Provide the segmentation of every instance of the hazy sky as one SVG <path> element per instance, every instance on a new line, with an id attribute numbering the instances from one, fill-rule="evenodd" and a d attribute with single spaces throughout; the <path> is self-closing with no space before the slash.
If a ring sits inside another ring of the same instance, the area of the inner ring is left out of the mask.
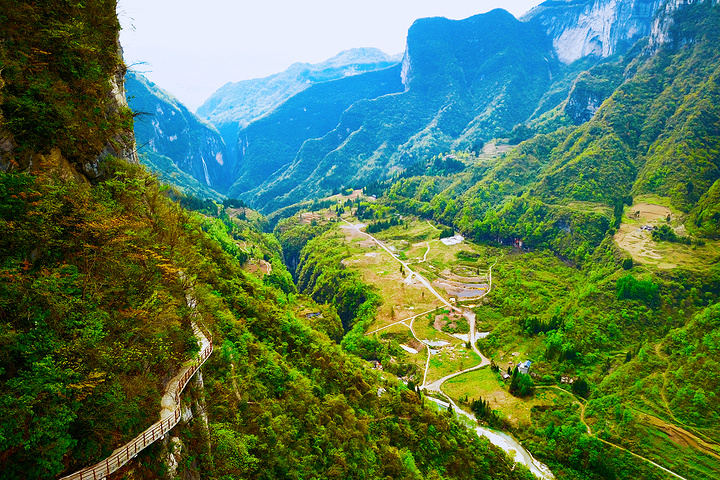
<path id="1" fill-rule="evenodd" d="M 357 47 L 376 47 L 390 54 L 403 53 L 407 31 L 416 18 L 436 16 L 460 19 L 502 7 L 518 17 L 542 1 L 536 0 L 242 0 L 118 0 L 118 14 L 123 27 L 121 38 L 127 64 L 176 96 L 193 111 L 216 90 L 227 82 L 263 77 L 282 71 L 295 62 L 319 63 L 346 49 Z"/>

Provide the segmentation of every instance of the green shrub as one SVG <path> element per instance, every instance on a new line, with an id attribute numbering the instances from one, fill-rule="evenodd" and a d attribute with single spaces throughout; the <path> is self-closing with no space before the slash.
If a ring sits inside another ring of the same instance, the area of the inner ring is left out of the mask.
<path id="1" fill-rule="evenodd" d="M 617 298 L 620 300 L 638 300 L 643 302 L 650 306 L 656 306 L 659 301 L 659 286 L 650 280 L 637 280 L 631 273 L 617 280 L 616 287 Z"/>

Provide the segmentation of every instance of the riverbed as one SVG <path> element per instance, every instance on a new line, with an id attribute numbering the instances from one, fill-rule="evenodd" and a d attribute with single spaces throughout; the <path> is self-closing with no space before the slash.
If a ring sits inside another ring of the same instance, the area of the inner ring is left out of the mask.
<path id="1" fill-rule="evenodd" d="M 508 434 L 477 425 L 475 417 L 471 414 L 459 408 L 453 403 L 452 405 L 455 413 L 461 415 L 467 418 L 479 436 L 485 436 L 490 442 L 499 447 L 512 456 L 515 462 L 525 464 L 537 478 L 543 480 L 554 480 L 555 478 L 550 469 L 545 465 L 536 459 L 516 440 Z M 432 401 L 437 404 L 442 408 L 447 409 L 448 405 L 447 403 L 428 396 L 427 399 Z"/>

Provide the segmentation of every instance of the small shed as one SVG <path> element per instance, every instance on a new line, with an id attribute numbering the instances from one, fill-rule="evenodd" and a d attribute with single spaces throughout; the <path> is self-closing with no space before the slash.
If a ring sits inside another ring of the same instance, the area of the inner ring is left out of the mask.
<path id="1" fill-rule="evenodd" d="M 518 365 L 518 371 L 523 374 L 528 374 L 532 363 L 530 360 L 528 360 Z"/>

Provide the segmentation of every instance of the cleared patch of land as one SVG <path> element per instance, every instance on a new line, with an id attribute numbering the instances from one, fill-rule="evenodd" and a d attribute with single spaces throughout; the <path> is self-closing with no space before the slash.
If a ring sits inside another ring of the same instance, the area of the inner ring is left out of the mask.
<path id="1" fill-rule="evenodd" d="M 272 266 L 267 261 L 253 258 L 249 260 L 244 266 L 243 269 L 249 273 L 262 277 L 272 272 Z"/>
<path id="2" fill-rule="evenodd" d="M 428 371 L 426 383 L 430 383 L 435 380 L 442 378 L 448 375 L 476 365 L 481 362 L 481 358 L 470 348 L 466 348 L 464 344 L 455 342 L 449 345 L 444 346 L 438 349 L 435 354 L 431 356 L 430 363 L 430 367 Z"/>
<path id="3" fill-rule="evenodd" d="M 681 243 L 665 241 L 659 242 L 654 241 L 652 237 L 652 230 L 664 224 L 671 226 L 678 235 L 683 236 L 687 233 L 683 223 L 683 217 L 665 206 L 657 204 L 640 202 L 627 208 L 621 224 L 614 237 L 617 244 L 631 255 L 634 261 L 638 263 L 656 266 L 661 269 L 671 269 L 681 266 L 687 268 L 700 268 L 717 259 L 720 255 L 720 245 L 716 242 L 708 242 L 704 245 L 688 245 Z"/>
<path id="4" fill-rule="evenodd" d="M 443 386 L 443 391 L 457 402 L 463 401 L 467 397 L 469 405 L 475 399 L 481 398 L 489 402 L 492 409 L 497 411 L 513 426 L 530 424 L 531 409 L 536 406 L 562 405 L 573 402 L 573 397 L 550 389 L 536 389 L 534 396 L 524 399 L 512 396 L 508 391 L 507 387 L 498 374 L 486 367 L 449 380 Z"/>

